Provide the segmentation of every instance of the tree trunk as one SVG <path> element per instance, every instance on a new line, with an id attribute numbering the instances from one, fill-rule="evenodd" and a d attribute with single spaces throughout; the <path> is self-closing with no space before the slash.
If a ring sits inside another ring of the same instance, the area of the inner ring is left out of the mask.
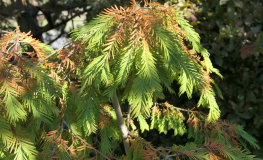
<path id="1" fill-rule="evenodd" d="M 127 155 L 129 150 L 130 144 L 129 145 L 128 133 L 128 129 L 124 122 L 121 109 L 120 106 L 117 95 L 115 94 L 113 97 L 113 106 L 115 110 L 115 112 L 117 116 L 117 120 L 118 122 L 120 127 L 123 134 L 123 142 L 126 154 Z"/>
<path id="2" fill-rule="evenodd" d="M 37 17 L 38 9 L 37 9 L 31 5 L 28 4 L 26 7 L 28 8 L 22 13 L 18 16 L 17 21 L 17 22 L 20 27 L 20 31 L 24 32 L 28 33 L 30 30 L 33 35 L 33 37 L 43 42 L 43 39 L 42 34 L 39 34 L 40 27 L 38 23 Z"/>

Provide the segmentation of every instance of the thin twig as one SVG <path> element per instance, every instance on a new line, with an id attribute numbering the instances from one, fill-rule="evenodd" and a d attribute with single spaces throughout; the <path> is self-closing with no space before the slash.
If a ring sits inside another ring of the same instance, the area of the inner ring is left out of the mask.
<path id="1" fill-rule="evenodd" d="M 64 31 L 66 24 L 62 29 L 60 34 L 55 38 L 48 43 L 48 45 L 50 45 L 60 38 L 60 37 L 64 35 L 62 34 L 65 34 L 65 31 Z"/>
<path id="2" fill-rule="evenodd" d="M 97 126 L 96 135 L 96 141 L 99 142 L 99 138 L 98 140 L 99 136 L 99 125 Z"/>
<path id="3" fill-rule="evenodd" d="M 106 159 L 108 160 L 112 160 L 106 156 L 96 149 L 91 145 L 85 141 L 85 140 L 78 136 L 66 122 L 67 121 L 63 121 L 63 123 L 69 128 L 67 129 L 71 129 L 70 130 L 80 141 L 84 143 L 88 146 L 92 148 L 93 150 L 101 155 Z"/>
<path id="4" fill-rule="evenodd" d="M 173 105 L 168 104 L 169 106 L 167 107 L 173 108 L 177 110 L 188 112 L 193 112 L 193 111 L 181 108 L 173 106 Z M 163 106 L 168 106 L 166 104 L 160 103 L 156 103 L 156 105 Z"/>
<path id="5" fill-rule="evenodd" d="M 171 157 L 180 156 L 178 155 L 183 155 L 183 153 L 176 153 L 178 154 L 167 155 L 165 158 L 165 160 L 166 160 Z M 194 152 L 202 150 L 208 150 L 208 149 L 201 147 L 200 148 L 192 150 L 189 151 Z M 218 150 L 216 149 L 210 149 L 213 150 Z"/>
<path id="6" fill-rule="evenodd" d="M 171 149 L 165 148 L 158 148 L 156 149 L 160 151 L 164 150 L 169 151 Z"/>
<path id="7" fill-rule="evenodd" d="M 8 54 L 8 52 L 0 50 L 0 53 Z"/>
<path id="8" fill-rule="evenodd" d="M 161 152 L 160 153 L 160 149 L 157 149 L 157 153 L 163 157 L 165 158 L 167 156 L 165 155 Z M 139 138 L 139 137 L 130 132 L 129 131 L 129 135 L 134 138 Z M 146 143 L 145 144 L 152 149 L 153 149 L 155 148 L 150 145 L 151 144 Z M 168 148 L 168 150 L 169 150 L 169 149 Z"/>
<path id="9" fill-rule="evenodd" d="M 39 65 L 52 56 L 62 49 L 63 49 L 71 43 L 72 41 L 69 42 L 64 45 L 64 46 L 59 49 L 58 49 L 43 59 L 37 63 L 37 67 Z"/>
<path id="10" fill-rule="evenodd" d="M 161 156 L 165 157 L 165 155 L 161 152 L 158 150 L 157 149 L 157 154 L 158 152 Z"/>
<path id="11" fill-rule="evenodd" d="M 51 160 L 52 158 L 53 153 L 57 153 L 56 152 L 55 150 L 58 144 L 58 142 L 57 144 L 55 139 L 55 142 L 51 148 L 53 149 L 50 151 L 51 155 L 52 156 L 48 159 Z M 59 134 L 56 139 L 58 139 L 61 135 L 63 131 L 64 123 L 62 123 L 60 129 L 61 129 Z M 64 121 L 64 120 L 63 119 L 63 121 Z"/>
<path id="12" fill-rule="evenodd" d="M 63 82 L 67 77 L 68 79 L 68 74 L 69 76 L 70 72 L 68 72 L 63 79 Z"/>
<path id="13" fill-rule="evenodd" d="M 68 152 L 66 152 L 70 159 L 73 160 L 74 160 L 70 155 Z"/>
<path id="14" fill-rule="evenodd" d="M 119 146 L 120 142 L 118 141 L 115 146 L 112 150 L 111 153 L 113 153 L 117 148 Z"/>

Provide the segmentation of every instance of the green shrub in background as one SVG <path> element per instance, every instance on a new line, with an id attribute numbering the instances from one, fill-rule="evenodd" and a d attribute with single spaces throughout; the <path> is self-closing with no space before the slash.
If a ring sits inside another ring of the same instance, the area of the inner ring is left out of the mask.
<path id="1" fill-rule="evenodd" d="M 263 21 L 262 17 L 263 13 L 263 2 L 260 0 L 193 0 L 189 1 L 179 0 L 169 1 L 169 4 L 176 4 L 191 22 L 195 29 L 200 35 L 202 45 L 209 50 L 213 64 L 219 69 L 224 78 L 223 80 L 216 77 L 214 77 L 215 80 L 222 92 L 224 99 L 217 99 L 221 112 L 222 118 L 243 125 L 246 131 L 254 136 L 259 140 L 260 146 L 263 146 L 263 134 L 262 130 L 263 118 L 263 57 L 262 53 L 263 49 Z M 262 149 L 260 150 L 254 150 L 254 154 L 260 155 L 258 156 L 263 158 Z M 187 106 L 184 101 L 177 101 L 177 103 L 181 103 Z"/>

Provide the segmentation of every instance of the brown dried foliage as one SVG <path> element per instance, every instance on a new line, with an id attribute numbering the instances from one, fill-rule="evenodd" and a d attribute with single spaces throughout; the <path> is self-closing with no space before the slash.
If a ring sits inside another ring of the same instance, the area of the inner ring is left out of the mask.
<path id="1" fill-rule="evenodd" d="M 17 29 L 12 32 L 5 32 L 0 39 L 0 83 L 1 89 L 0 87 L 0 92 L 6 92 L 8 91 L 20 96 L 26 91 L 31 90 L 32 82 L 36 82 L 31 79 L 27 70 L 24 65 L 29 62 L 33 64 L 37 62 L 37 59 L 41 59 L 45 57 L 45 53 L 44 49 L 37 39 L 33 38 L 30 32 L 27 33 L 21 32 Z M 22 52 L 21 49 L 20 44 L 27 44 L 35 50 L 31 52 Z M 28 80 L 30 80 L 30 84 L 29 86 Z"/>

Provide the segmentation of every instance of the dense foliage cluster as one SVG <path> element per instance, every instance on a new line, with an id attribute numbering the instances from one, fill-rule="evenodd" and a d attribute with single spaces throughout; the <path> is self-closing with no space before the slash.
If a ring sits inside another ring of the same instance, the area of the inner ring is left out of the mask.
<path id="1" fill-rule="evenodd" d="M 263 10 L 263 6 L 261 1 L 253 0 L 197 0 L 170 0 L 168 4 L 175 4 L 178 9 L 189 19 L 191 24 L 201 37 L 201 44 L 209 51 L 212 62 L 224 77 L 224 79 L 211 75 L 222 92 L 223 99 L 218 96 L 217 100 L 221 113 L 221 118 L 243 125 L 246 131 L 256 137 L 259 141 L 259 145 L 263 146 L 261 127 L 263 122 L 262 111 L 262 73 L 262 31 L 262 20 L 260 16 Z M 187 100 L 186 96 L 179 97 L 174 95 L 166 95 L 166 99 L 169 103 L 178 104 L 183 107 L 188 108 L 198 102 L 198 97 L 193 96 L 192 100 Z M 188 137 L 172 137 L 172 133 L 168 131 L 168 136 L 163 135 L 159 135 L 159 138 L 155 138 L 155 144 L 162 142 L 162 145 L 171 146 L 171 139 L 175 140 L 181 143 L 185 143 Z M 263 157 L 262 146 L 260 150 L 250 148 L 256 156 Z M 156 133 L 152 131 L 143 134 L 144 137 L 155 137 Z M 177 83 L 172 86 L 177 88 Z"/>
<path id="2" fill-rule="evenodd" d="M 84 26 L 72 31 L 72 42 L 68 43 L 62 48 L 56 51 L 34 39 L 30 34 L 21 32 L 17 29 L 12 32 L 7 32 L 0 38 L 0 125 L 0 158 L 19 159 L 50 159 L 54 158 L 67 159 L 163 159 L 180 158 L 201 159 L 254 159 L 247 147 L 247 141 L 253 148 L 259 148 L 254 138 L 244 131 L 242 126 L 225 122 L 219 119 L 220 111 L 216 102 L 213 86 L 218 87 L 209 74 L 215 73 L 221 77 L 220 73 L 211 63 L 208 51 L 201 46 L 199 36 L 177 8 L 173 6 L 145 2 L 144 7 L 139 7 L 134 0 L 131 7 L 112 7 Z M 174 136 L 187 134 L 190 142 L 183 145 L 176 145 L 175 141 L 172 147 L 155 147 L 151 143 L 140 137 L 140 133 L 152 129 L 165 134 L 172 129 Z M 193 107 L 188 109 L 178 108 L 174 104 L 164 103 L 160 100 L 165 99 L 164 89 L 171 94 L 176 93 L 175 88 L 171 87 L 174 82 L 180 84 L 179 95 L 185 93 L 189 99 L 195 94 L 200 96 L 199 102 L 194 105 L 209 108 L 208 115 Z M 119 146 L 120 142 L 124 143 L 125 151 Z M 121 108 L 128 111 L 122 116 Z M 187 126 L 184 122 L 187 117 Z M 29 53 L 30 48 L 34 49 Z"/>
<path id="3" fill-rule="evenodd" d="M 203 0 L 197 1 L 193 0 L 188 3 L 185 1 L 178 1 L 175 3 L 181 2 L 181 6 L 185 5 L 183 11 L 187 17 L 191 18 L 191 14 L 196 16 L 196 21 L 191 21 L 191 23 L 200 35 L 202 44 L 211 54 L 211 60 L 216 67 L 220 70 L 220 72 L 224 77 L 223 81 L 215 76 L 215 80 L 222 92 L 224 99 L 217 98 L 217 100 L 221 113 L 222 118 L 243 125 L 245 130 L 257 138 L 261 146 L 263 146 L 263 136 L 261 129 L 263 124 L 262 109 L 263 96 L 262 87 L 263 80 L 262 59 L 263 58 L 262 51 L 263 44 L 262 29 L 263 22 L 261 16 L 263 13 L 263 5 L 262 1 L 252 0 Z M 255 154 L 259 155 L 259 157 L 263 157 L 262 147 L 261 150 L 254 150 Z"/>

